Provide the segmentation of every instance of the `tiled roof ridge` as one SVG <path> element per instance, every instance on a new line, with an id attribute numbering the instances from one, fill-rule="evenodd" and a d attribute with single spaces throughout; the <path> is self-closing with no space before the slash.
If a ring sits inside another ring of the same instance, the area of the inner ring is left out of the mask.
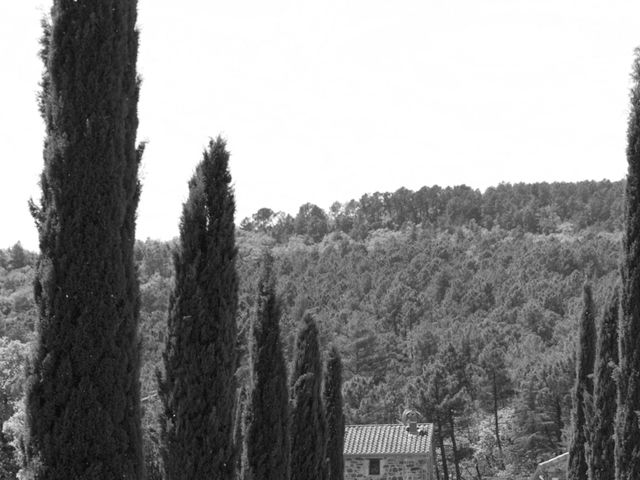
<path id="1" fill-rule="evenodd" d="M 384 424 L 374 423 L 369 423 L 367 424 L 346 424 L 345 427 L 351 427 L 355 426 L 359 427 L 370 426 L 375 426 L 379 427 L 384 426 L 397 426 L 406 427 L 406 425 L 402 423 L 388 423 Z M 426 422 L 422 423 L 417 423 L 417 425 L 431 425 L 433 424 L 429 422 Z"/>

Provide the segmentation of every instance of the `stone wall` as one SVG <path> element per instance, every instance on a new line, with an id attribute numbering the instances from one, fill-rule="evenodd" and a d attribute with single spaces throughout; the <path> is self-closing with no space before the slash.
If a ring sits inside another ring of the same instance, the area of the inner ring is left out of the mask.
<path id="1" fill-rule="evenodd" d="M 359 480 L 363 479 L 370 480 L 434 480 L 432 471 L 433 469 L 429 457 L 425 456 L 411 456 L 365 457 L 353 457 L 349 456 L 344 458 L 345 465 L 344 480 Z M 380 458 L 380 475 L 369 475 L 369 458 Z"/>

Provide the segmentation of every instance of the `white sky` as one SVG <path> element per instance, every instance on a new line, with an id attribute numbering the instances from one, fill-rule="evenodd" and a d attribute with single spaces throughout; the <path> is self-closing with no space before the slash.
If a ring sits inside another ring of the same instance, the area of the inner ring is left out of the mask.
<path id="1" fill-rule="evenodd" d="M 232 155 L 231 167 L 236 190 L 237 222 L 264 206 L 294 214 L 307 200 L 327 209 L 334 200 L 345 201 L 373 191 L 393 191 L 402 186 L 415 190 L 424 185 L 467 185 L 482 189 L 500 182 L 621 179 L 626 171 L 624 152 L 630 73 L 634 47 L 640 44 L 640 3 L 636 0 L 310 0 L 139 0 L 141 42 L 138 69 L 142 76 L 139 138 L 149 140 L 142 169 L 143 191 L 138 213 L 138 237 L 168 239 L 177 235 L 179 218 L 189 179 L 210 136 L 225 135 Z M 51 3 L 43 0 L 0 1 L 0 163 L 0 247 L 7 247 L 19 240 L 32 250 L 37 246 L 36 232 L 26 206 L 29 198 L 40 196 L 37 184 L 42 166 L 43 127 L 35 105 L 41 66 L 37 57 L 40 19 Z"/>

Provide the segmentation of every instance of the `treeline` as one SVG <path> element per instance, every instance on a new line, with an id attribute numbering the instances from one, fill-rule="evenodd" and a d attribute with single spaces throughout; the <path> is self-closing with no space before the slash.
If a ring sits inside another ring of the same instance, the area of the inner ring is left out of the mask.
<path id="1" fill-rule="evenodd" d="M 398 230 L 408 225 L 432 225 L 445 228 L 465 225 L 472 221 L 478 225 L 490 229 L 496 226 L 507 230 L 518 229 L 530 233 L 551 233 L 573 228 L 579 230 L 590 228 L 612 232 L 621 228 L 623 208 L 623 181 L 598 181 L 502 184 L 489 188 L 483 193 L 464 185 L 443 188 L 439 186 L 424 187 L 414 192 L 405 188 L 392 192 L 365 194 L 358 200 L 351 200 L 345 203 L 335 202 L 327 212 L 316 205 L 308 203 L 301 206 L 295 216 L 263 208 L 241 222 L 241 229 L 248 231 L 266 233 L 282 244 L 292 235 L 303 235 L 317 243 L 328 233 L 339 231 L 361 241 L 372 231 L 380 229 Z"/>

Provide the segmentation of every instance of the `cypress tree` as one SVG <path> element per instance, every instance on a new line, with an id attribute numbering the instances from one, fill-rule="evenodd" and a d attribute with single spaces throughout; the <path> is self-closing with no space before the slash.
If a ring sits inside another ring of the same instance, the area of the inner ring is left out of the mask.
<path id="1" fill-rule="evenodd" d="M 342 361 L 338 350 L 334 345 L 329 351 L 326 364 L 323 397 L 325 407 L 327 427 L 327 447 L 328 480 L 343 480 L 344 476 L 344 463 L 343 459 L 345 424 L 345 420 L 343 410 L 342 389 Z"/>
<path id="2" fill-rule="evenodd" d="M 274 281 L 272 273 L 272 259 L 266 255 L 258 288 L 257 312 L 252 327 L 250 345 L 251 376 L 247 407 L 245 415 L 243 474 L 244 480 L 282 480 L 288 478 L 289 470 L 288 391 L 286 366 L 280 338 L 279 322 L 280 318 L 280 306 L 276 298 Z"/>
<path id="3" fill-rule="evenodd" d="M 596 336 L 594 316 L 594 309 L 591 286 L 586 284 L 583 291 L 583 311 L 580 319 L 576 357 L 576 379 L 572 394 L 573 398 L 572 421 L 572 432 L 569 449 L 568 473 L 567 480 L 586 480 L 588 469 L 585 451 L 585 447 L 590 444 L 590 440 L 587 436 L 587 422 L 585 404 L 585 399 L 593 394 L 593 377 L 595 353 L 595 342 Z"/>
<path id="4" fill-rule="evenodd" d="M 136 0 L 53 0 L 50 23 L 45 22 L 41 56 L 45 65 L 39 107 L 45 123 L 44 168 L 41 178 L 42 197 L 39 206 L 30 204 L 39 233 L 40 255 L 34 289 L 39 312 L 37 344 L 28 368 L 26 454 L 32 476 L 37 479 L 139 479 L 144 476 L 140 422 L 139 349 L 138 333 L 139 293 L 133 254 L 136 212 L 140 189 L 137 174 L 143 148 L 136 148 L 138 82 L 136 66 L 138 44 Z"/>
<path id="5" fill-rule="evenodd" d="M 619 305 L 619 288 L 616 286 L 608 302 L 607 308 L 599 323 L 598 328 L 594 374 L 594 415 L 591 423 L 591 443 L 588 461 L 589 461 L 589 480 L 614 480 L 615 476 L 614 445 L 614 427 L 616 407 L 616 385 L 614 377 L 614 371 L 618 362 L 618 340 L 617 336 Z"/>
<path id="6" fill-rule="evenodd" d="M 243 426 L 245 414 L 247 398 L 246 388 L 243 384 L 239 389 L 236 400 L 234 422 L 234 430 L 233 441 L 235 448 L 235 478 L 239 479 L 243 479 L 242 470 L 242 466 L 245 456 L 243 432 Z"/>
<path id="7" fill-rule="evenodd" d="M 15 449 L 9 442 L 6 435 L 2 431 L 2 424 L 0 421 L 0 480 L 6 480 L 15 479 L 19 469 L 15 456 Z"/>
<path id="8" fill-rule="evenodd" d="M 640 410 L 640 323 L 640 50 L 636 49 L 632 75 L 634 82 L 631 92 L 631 109 L 628 123 L 626 152 L 628 167 L 625 197 L 625 224 L 623 236 L 623 253 L 621 269 L 622 284 L 621 301 L 621 316 L 619 322 L 619 366 L 615 456 L 616 460 L 616 479 L 621 480 L 636 480 L 640 478 L 640 429 L 636 412 Z"/>
<path id="9" fill-rule="evenodd" d="M 324 480 L 326 469 L 325 463 L 326 453 L 326 423 L 321 398 L 321 364 L 318 340 L 318 331 L 314 320 L 311 314 L 305 313 L 296 341 L 296 350 L 292 376 L 292 397 L 290 435 L 291 456 L 290 475 L 290 480 Z"/>
<path id="10" fill-rule="evenodd" d="M 175 284 L 170 300 L 167 341 L 163 355 L 164 373 L 159 379 L 159 392 L 163 406 L 163 413 L 160 419 L 165 471 L 168 480 L 213 478 L 218 479 L 232 479 L 235 471 L 234 421 L 236 353 L 236 315 L 238 303 L 238 279 L 235 266 L 237 253 L 235 244 L 234 219 L 235 204 L 228 167 L 229 155 L 224 141 L 220 138 L 211 141 L 189 184 L 189 196 L 183 207 L 178 248 L 174 256 L 175 272 Z"/>

